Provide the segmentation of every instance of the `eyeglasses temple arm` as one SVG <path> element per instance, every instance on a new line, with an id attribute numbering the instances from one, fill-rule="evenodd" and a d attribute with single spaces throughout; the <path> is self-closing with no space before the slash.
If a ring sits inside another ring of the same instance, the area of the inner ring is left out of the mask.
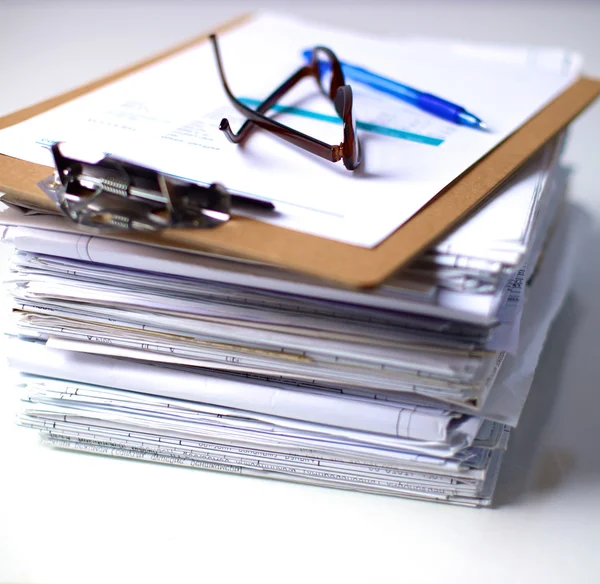
<path id="1" fill-rule="evenodd" d="M 248 114 L 249 111 L 255 114 L 264 114 L 270 110 L 280 99 L 288 91 L 303 78 L 308 75 L 302 68 L 287 80 L 253 110 L 244 106 L 228 92 L 229 97 L 240 112 L 244 114 L 249 118 L 254 117 Z M 244 122 L 236 134 L 229 129 L 228 122 L 225 118 L 222 123 L 226 121 L 229 131 L 235 139 L 234 142 L 238 143 L 244 140 L 257 123 L 254 119 L 249 119 Z M 221 126 L 221 129 L 227 133 L 229 132 Z M 241 109 L 238 104 L 243 106 Z"/>
<path id="2" fill-rule="evenodd" d="M 224 132 L 229 140 L 234 143 L 240 143 L 245 138 L 255 125 L 271 131 L 283 139 L 302 148 L 333 162 L 337 162 L 341 157 L 338 147 L 332 147 L 328 144 L 286 126 L 262 114 L 275 105 L 279 99 L 297 83 L 302 79 L 312 73 L 311 68 L 307 66 L 300 69 L 280 86 L 254 110 L 246 106 L 235 98 L 228 85 L 224 72 L 217 40 L 215 35 L 210 35 L 223 87 L 234 107 L 248 118 L 241 127 L 237 134 L 232 131 L 228 121 L 225 117 L 221 122 L 219 129 Z"/>

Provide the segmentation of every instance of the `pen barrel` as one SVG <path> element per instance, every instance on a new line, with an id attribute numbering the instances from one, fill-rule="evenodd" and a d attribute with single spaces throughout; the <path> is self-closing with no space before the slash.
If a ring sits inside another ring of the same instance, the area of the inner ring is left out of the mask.
<path id="1" fill-rule="evenodd" d="M 464 110 L 463 108 L 433 95 L 427 93 L 423 93 L 418 96 L 416 104 L 422 110 L 455 123 L 459 123 L 459 116 Z"/>

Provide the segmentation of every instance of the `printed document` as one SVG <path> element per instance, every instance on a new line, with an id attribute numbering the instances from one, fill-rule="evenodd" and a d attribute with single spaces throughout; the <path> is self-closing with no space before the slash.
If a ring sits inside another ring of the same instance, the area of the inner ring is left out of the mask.
<path id="1" fill-rule="evenodd" d="M 0 153 L 52 167 L 48 146 L 58 140 L 116 155 L 176 176 L 203 183 L 219 182 L 232 191 L 274 201 L 278 213 L 261 215 L 258 219 L 289 228 L 359 246 L 374 247 L 398 228 L 446 186 L 509 135 L 572 83 L 580 67 L 580 59 L 571 53 L 546 49 L 489 47 L 485 50 L 450 42 L 375 39 L 265 13 L 219 36 L 225 73 L 234 95 L 254 107 L 303 64 L 302 50 L 318 45 L 328 46 L 343 60 L 460 104 L 484 120 L 492 131 L 478 131 L 441 120 L 397 99 L 353 83 L 359 137 L 363 152 L 363 165 L 353 173 L 284 142 L 265 130 L 256 130 L 243 146 L 231 144 L 218 128 L 221 118 L 228 117 L 235 131 L 243 121 L 224 93 L 210 44 L 205 42 L 0 133 Z M 330 144 L 342 142 L 342 127 L 328 98 L 324 97 L 313 80 L 305 79 L 270 113 L 283 123 Z"/>

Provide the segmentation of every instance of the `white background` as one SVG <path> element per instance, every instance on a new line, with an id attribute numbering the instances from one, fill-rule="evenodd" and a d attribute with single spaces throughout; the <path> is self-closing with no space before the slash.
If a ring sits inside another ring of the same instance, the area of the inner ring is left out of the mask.
<path id="1" fill-rule="evenodd" d="M 40 446 L 34 433 L 14 426 L 15 397 L 0 364 L 0 583 L 165 582 L 378 582 L 558 582 L 600 582 L 600 303 L 600 104 L 594 105 L 574 124 L 565 158 L 574 168 L 570 194 L 590 215 L 571 295 L 551 332 L 520 427 L 513 435 L 501 474 L 495 510 L 473 510 L 164 466 L 55 451 Z M 247 2 L 218 1 L 10 2 L 0 0 L 0 115 L 24 107 L 147 56 L 252 8 L 266 7 L 364 31 L 393 35 L 424 34 L 479 40 L 567 46 L 585 54 L 587 74 L 600 76 L 600 1 L 397 1 Z M 8 249 L 0 249 L 0 267 L 6 267 Z"/>

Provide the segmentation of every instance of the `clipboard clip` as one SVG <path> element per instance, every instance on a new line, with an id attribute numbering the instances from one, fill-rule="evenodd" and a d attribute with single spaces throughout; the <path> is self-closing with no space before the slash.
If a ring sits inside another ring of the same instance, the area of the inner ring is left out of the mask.
<path id="1" fill-rule="evenodd" d="M 56 142 L 51 148 L 56 170 L 55 174 L 40 182 L 39 186 L 57 205 L 64 215 L 79 225 L 98 229 L 144 231 L 154 231 L 169 227 L 211 228 L 228 221 L 230 217 L 232 197 L 224 187 L 216 183 L 206 186 L 172 177 L 159 172 L 109 155 L 88 161 L 68 157 L 63 152 L 64 143 Z"/>

